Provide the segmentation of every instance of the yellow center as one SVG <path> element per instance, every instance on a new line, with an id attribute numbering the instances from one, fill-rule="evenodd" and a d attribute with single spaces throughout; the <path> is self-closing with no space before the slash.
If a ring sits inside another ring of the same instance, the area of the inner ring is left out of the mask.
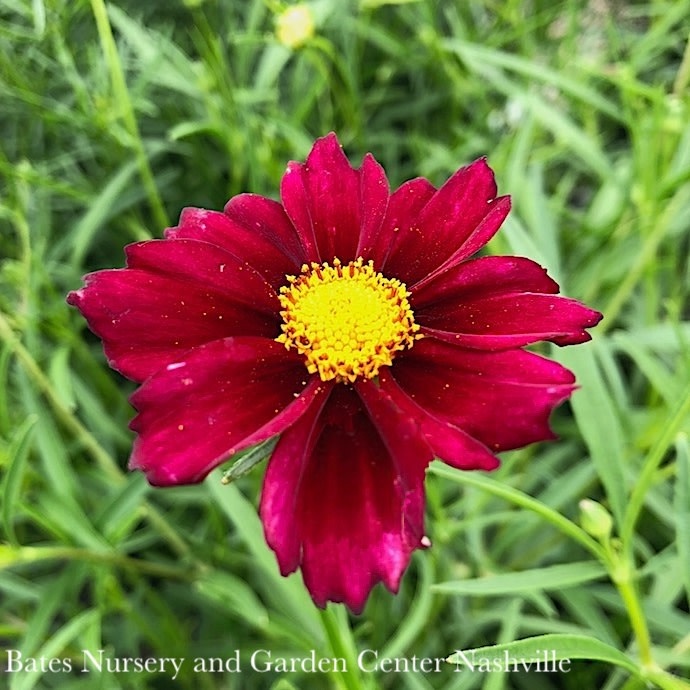
<path id="1" fill-rule="evenodd" d="M 380 367 L 391 365 L 396 352 L 412 347 L 414 340 L 421 337 L 408 301 L 409 294 L 405 285 L 398 280 L 387 278 L 375 271 L 371 260 L 366 264 L 360 258 L 343 266 L 337 258 L 331 267 L 328 263 L 304 265 L 300 276 L 287 276 L 288 285 L 281 288 L 279 298 L 283 309 L 280 313 L 283 318 L 282 333 L 276 340 L 305 356 L 309 373 L 318 373 L 322 381 L 354 382 L 359 375 L 370 379 L 376 376 Z"/>

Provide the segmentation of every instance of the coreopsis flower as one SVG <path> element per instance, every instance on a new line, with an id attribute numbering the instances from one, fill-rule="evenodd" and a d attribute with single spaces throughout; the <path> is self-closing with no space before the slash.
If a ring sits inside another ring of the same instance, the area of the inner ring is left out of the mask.
<path id="1" fill-rule="evenodd" d="M 285 576 L 299 568 L 316 605 L 342 601 L 357 613 L 378 581 L 395 593 L 414 549 L 430 545 L 423 526 L 425 469 L 434 456 L 461 470 L 492 470 L 500 464 L 495 453 L 554 437 L 549 426 L 549 413 L 574 391 L 574 377 L 566 367 L 522 348 L 543 339 L 563 346 L 583 342 L 602 315 L 558 293 L 558 285 L 533 260 L 509 256 L 473 256 L 494 236 L 510 209 L 509 196 L 498 197 L 493 173 L 483 158 L 459 170 L 439 189 L 420 177 L 407 182 L 391 193 L 384 170 L 369 153 L 357 170 L 350 165 L 333 133 L 317 141 L 304 164 L 290 162 L 281 183 L 281 203 L 251 193 L 233 197 L 222 212 L 188 208 L 163 239 L 135 243 L 126 248 L 127 267 L 88 274 L 84 287 L 67 296 L 101 339 L 110 366 L 141 385 L 130 400 L 138 412 L 130 426 L 137 434 L 129 464 L 160 486 L 196 483 L 234 454 L 279 434 L 263 480 L 260 510 L 266 537 Z"/>

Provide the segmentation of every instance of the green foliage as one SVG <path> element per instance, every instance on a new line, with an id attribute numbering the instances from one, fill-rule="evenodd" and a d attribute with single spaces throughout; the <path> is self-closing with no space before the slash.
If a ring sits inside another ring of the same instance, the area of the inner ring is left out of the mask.
<path id="1" fill-rule="evenodd" d="M 215 0 L 177 2 L 6 0 L 0 8 L 0 556 L 0 641 L 3 648 L 80 663 L 83 648 L 118 657 L 183 657 L 188 661 L 174 683 L 180 688 L 539 688 L 687 688 L 690 674 L 690 106 L 689 0 L 528 2 L 487 0 L 319 0 L 312 3 L 316 33 L 294 52 L 276 41 L 273 27 L 283 2 Z M 434 548 L 417 554 L 396 598 L 378 587 L 360 618 L 334 605 L 322 613 L 312 605 L 299 576 L 281 578 L 256 513 L 261 470 L 240 476 L 261 458 L 254 454 L 230 473 L 227 487 L 216 472 L 201 486 L 156 491 L 124 469 L 132 438 L 127 430 L 131 385 L 107 369 L 100 347 L 63 298 L 85 272 L 123 264 L 122 245 L 159 235 L 186 204 L 219 209 L 230 196 L 245 190 L 274 196 L 287 159 L 302 159 L 314 138 L 335 129 L 353 161 L 371 149 L 395 183 L 421 174 L 438 183 L 461 164 L 486 153 L 503 192 L 513 195 L 514 214 L 488 250 L 527 255 L 546 266 L 568 293 L 605 313 L 592 345 L 550 352 L 575 371 L 582 388 L 553 416 L 561 441 L 505 454 L 502 468 L 488 477 L 435 465 L 429 473 L 427 529 Z M 439 673 L 358 671 L 356 655 L 369 648 L 384 658 L 447 658 L 458 649 L 499 660 L 506 651 L 527 661 L 546 649 L 572 662 L 569 673 L 472 673 L 446 661 Z M 170 673 L 59 673 L 34 670 L 0 677 L 11 688 L 168 688 Z M 349 673 L 250 672 L 250 655 L 261 648 L 279 657 L 347 658 Z M 578 525 L 580 500 L 594 499 L 611 513 L 614 530 L 596 540 Z M 230 659 L 236 651 L 245 671 L 192 671 L 194 657 Z"/>

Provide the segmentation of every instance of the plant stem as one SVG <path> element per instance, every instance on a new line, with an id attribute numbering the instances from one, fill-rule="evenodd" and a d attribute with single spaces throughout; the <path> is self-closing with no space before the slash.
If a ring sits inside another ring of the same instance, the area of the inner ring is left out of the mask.
<path id="1" fill-rule="evenodd" d="M 619 562 L 613 565 L 611 572 L 612 579 L 617 588 L 625 606 L 633 632 L 637 641 L 640 660 L 644 668 L 651 668 L 655 666 L 652 654 L 650 633 L 638 595 L 636 587 L 632 579 L 632 574 L 634 567 L 631 562 Z"/>
<path id="2" fill-rule="evenodd" d="M 349 644 L 343 638 L 337 622 L 332 608 L 327 608 L 320 611 L 320 615 L 323 627 L 325 633 L 334 657 L 345 659 L 347 668 L 345 672 L 334 672 L 334 676 L 340 681 L 341 686 L 350 690 L 362 690 L 362 685 L 358 679 L 356 659 L 352 655 Z"/>

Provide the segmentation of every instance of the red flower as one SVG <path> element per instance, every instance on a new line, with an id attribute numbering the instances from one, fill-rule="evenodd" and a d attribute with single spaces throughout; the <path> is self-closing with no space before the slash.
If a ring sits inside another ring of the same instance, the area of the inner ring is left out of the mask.
<path id="1" fill-rule="evenodd" d="M 127 268 L 86 275 L 85 287 L 68 295 L 103 342 L 110 366 L 143 385 L 131 397 L 138 414 L 130 425 L 137 434 L 129 466 L 144 471 L 152 485 L 196 483 L 231 455 L 280 433 L 265 475 L 260 510 L 267 539 L 285 575 L 301 567 L 305 583 L 317 605 L 339 600 L 358 613 L 378 580 L 395 592 L 414 549 L 428 545 L 423 526 L 425 468 L 434 456 L 459 469 L 494 469 L 499 463 L 494 453 L 553 437 L 547 421 L 551 410 L 574 391 L 574 377 L 567 368 L 520 348 L 543 339 L 562 345 L 584 342 L 602 315 L 558 294 L 558 286 L 539 265 L 523 257 L 471 257 L 494 236 L 511 207 L 509 197 L 497 197 L 493 174 L 483 158 L 458 171 L 439 190 L 420 177 L 390 193 L 384 171 L 370 154 L 353 170 L 333 134 L 317 141 L 304 164 L 290 163 L 281 183 L 281 203 L 248 193 L 232 198 L 222 212 L 185 208 L 177 227 L 166 230 L 166 238 L 127 246 Z"/>

